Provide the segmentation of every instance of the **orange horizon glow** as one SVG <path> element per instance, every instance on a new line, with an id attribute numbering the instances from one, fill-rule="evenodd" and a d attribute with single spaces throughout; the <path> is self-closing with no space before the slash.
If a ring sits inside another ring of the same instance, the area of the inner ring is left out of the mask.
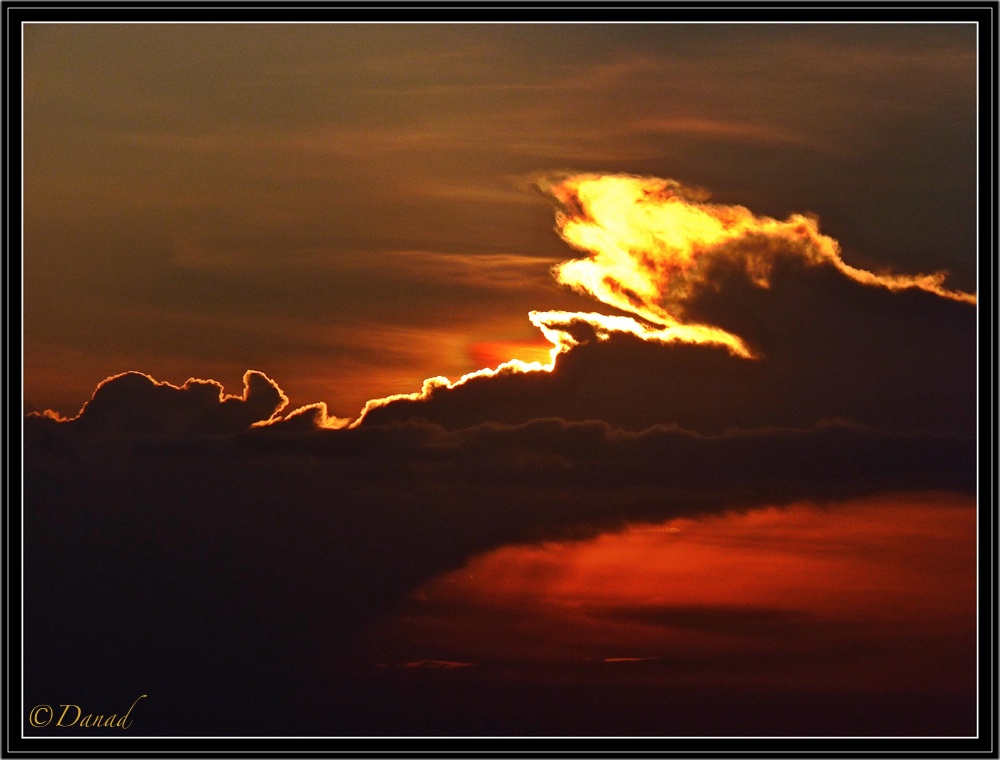
<path id="1" fill-rule="evenodd" d="M 916 683 L 931 675 L 957 687 L 973 682 L 976 602 L 976 499 L 947 492 L 871 496 L 822 507 L 806 502 L 697 519 L 681 518 L 658 524 L 638 524 L 588 539 L 505 546 L 471 558 L 464 567 L 430 581 L 414 593 L 409 610 L 387 622 L 374 637 L 370 656 L 384 661 L 429 656 L 470 661 L 606 663 L 648 668 L 650 677 L 711 679 L 720 683 L 811 681 L 877 688 L 891 679 Z M 692 671 L 670 672 L 670 662 L 690 658 Z M 934 652 L 941 640 L 958 645 L 955 651 Z M 829 654 L 830 648 L 855 653 L 848 657 Z"/>

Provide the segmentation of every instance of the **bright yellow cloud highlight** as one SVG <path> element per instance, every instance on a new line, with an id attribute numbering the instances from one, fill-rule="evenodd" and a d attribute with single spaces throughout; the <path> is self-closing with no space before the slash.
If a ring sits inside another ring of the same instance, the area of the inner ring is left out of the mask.
<path id="1" fill-rule="evenodd" d="M 685 186 L 675 180 L 619 174 L 573 174 L 538 178 L 537 185 L 559 203 L 555 227 L 566 243 L 587 255 L 557 264 L 551 270 L 557 282 L 631 316 L 589 312 L 531 311 L 528 318 L 552 345 L 549 362 L 512 360 L 465 375 L 453 382 L 442 376 L 427 379 L 418 393 L 398 394 L 368 401 L 354 425 L 359 424 L 369 409 L 399 400 L 423 400 L 440 388 L 453 388 L 471 379 L 505 373 L 553 371 L 557 356 L 578 344 L 570 328 L 572 324 L 588 324 L 599 341 L 617 333 L 626 333 L 650 342 L 707 344 L 725 348 L 735 357 L 756 358 L 742 338 L 718 326 L 688 321 L 685 307 L 700 290 L 710 285 L 720 263 L 740 267 L 757 287 L 769 287 L 772 268 L 779 258 L 796 258 L 810 265 L 829 265 L 856 282 L 893 291 L 919 289 L 947 299 L 976 304 L 976 295 L 944 288 L 945 272 L 911 275 L 867 271 L 844 263 L 838 241 L 820 232 L 816 217 L 794 213 L 785 221 L 755 214 L 743 206 L 709 203 L 707 191 Z"/>
<path id="2" fill-rule="evenodd" d="M 917 288 L 948 298 L 975 304 L 976 296 L 943 288 L 945 273 L 914 275 L 874 273 L 850 266 L 842 260 L 838 241 L 819 232 L 817 218 L 794 213 L 785 221 L 756 215 L 744 207 L 709 203 L 705 191 L 685 187 L 674 180 L 626 175 L 579 174 L 565 177 L 539 179 L 539 186 L 560 203 L 562 210 L 556 214 L 557 231 L 568 244 L 589 254 L 554 266 L 556 281 L 613 307 L 634 314 L 650 326 L 634 322 L 603 323 L 589 315 L 587 320 L 611 330 L 623 330 L 649 340 L 714 343 L 726 346 L 735 356 L 753 356 L 740 337 L 716 327 L 685 322 L 685 304 L 695 291 L 712 277 L 712 267 L 724 259 L 741 266 L 756 285 L 767 288 L 773 262 L 780 256 L 798 257 L 810 264 L 830 264 L 854 281 L 891 290 Z"/>

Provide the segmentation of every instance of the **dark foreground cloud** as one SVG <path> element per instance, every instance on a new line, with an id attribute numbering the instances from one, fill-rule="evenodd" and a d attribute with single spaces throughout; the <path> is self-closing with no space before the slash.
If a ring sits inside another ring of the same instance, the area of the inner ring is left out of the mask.
<path id="1" fill-rule="evenodd" d="M 410 419 L 431 420 L 453 428 L 488 420 L 515 423 L 550 415 L 576 420 L 601 419 L 634 430 L 662 422 L 705 432 L 772 425 L 802 427 L 823 419 L 845 419 L 883 429 L 973 434 L 976 418 L 976 306 L 916 289 L 892 291 L 851 280 L 830 264 L 812 264 L 777 252 L 769 273 L 769 288 L 753 283 L 742 265 L 721 260 L 687 298 L 684 312 L 691 321 L 715 325 L 741 337 L 758 358 L 738 358 L 721 346 L 654 343 L 620 331 L 599 337 L 593 325 L 571 315 L 549 326 L 567 332 L 579 345 L 559 356 L 553 373 L 510 371 L 494 377 L 475 377 L 453 388 L 437 386 L 419 398 L 403 398 L 367 410 L 363 426 Z"/>
<path id="2" fill-rule="evenodd" d="M 289 400 L 278 386 L 261 372 L 247 371 L 243 376 L 244 390 L 241 396 L 225 394 L 221 384 L 213 380 L 189 379 L 182 387 L 157 381 L 141 372 L 129 372 L 109 378 L 98 385 L 91 400 L 87 402 L 74 420 L 76 432 L 86 435 L 174 435 L 239 433 L 257 422 L 268 419 L 286 406 Z M 58 418 L 49 413 L 50 420 Z"/>
<path id="3" fill-rule="evenodd" d="M 958 436 L 881 432 L 844 423 L 707 436 L 664 426 L 628 433 L 604 423 L 545 419 L 519 425 L 483 424 L 457 431 L 424 422 L 326 431 L 271 424 L 232 435 L 224 399 L 210 436 L 201 425 L 175 427 L 167 414 L 149 412 L 158 425 L 113 427 L 117 409 L 143 403 L 179 409 L 207 392 L 196 384 L 168 392 L 130 374 L 106 382 L 98 395 L 114 404 L 92 402 L 74 422 L 33 416 L 26 419 L 25 555 L 26 698 L 40 702 L 112 704 L 149 693 L 149 708 L 135 732 L 171 734 L 306 734 L 331 730 L 324 717 L 297 718 L 303 700 L 351 700 L 330 678 L 330 669 L 376 617 L 393 609 L 420 583 L 467 560 L 472 554 L 510 543 L 589 536 L 636 521 L 653 521 L 810 499 L 822 501 L 885 491 L 974 488 L 975 441 Z M 251 374 L 246 399 L 269 398 L 257 411 L 265 419 L 276 396 Z"/>

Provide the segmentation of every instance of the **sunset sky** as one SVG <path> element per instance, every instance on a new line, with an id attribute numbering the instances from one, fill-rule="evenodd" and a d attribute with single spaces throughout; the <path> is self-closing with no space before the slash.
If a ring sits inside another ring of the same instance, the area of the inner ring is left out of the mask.
<path id="1" fill-rule="evenodd" d="M 147 692 L 134 732 L 162 736 L 975 736 L 976 716 L 977 25 L 970 23 L 890 24 L 26 24 L 24 28 L 25 704 L 96 701 L 112 710 Z M 221 705 L 204 693 L 205 677 L 226 687 Z"/>
<path id="2" fill-rule="evenodd" d="M 657 176 L 707 188 L 715 199 L 783 220 L 791 213 L 815 213 L 852 263 L 912 272 L 949 270 L 954 288 L 975 291 L 975 25 L 79 25 L 35 24 L 25 27 L 25 363 L 27 408 L 75 414 L 100 379 L 131 369 L 179 384 L 191 376 L 217 379 L 235 393 L 247 368 L 267 372 L 298 403 L 326 401 L 338 416 L 353 416 L 369 398 L 417 389 L 424 377 L 461 375 L 545 344 L 525 316 L 532 309 L 595 308 L 554 283 L 547 268 L 574 255 L 554 232 L 553 205 L 531 182 L 539 172 L 570 170 Z"/>

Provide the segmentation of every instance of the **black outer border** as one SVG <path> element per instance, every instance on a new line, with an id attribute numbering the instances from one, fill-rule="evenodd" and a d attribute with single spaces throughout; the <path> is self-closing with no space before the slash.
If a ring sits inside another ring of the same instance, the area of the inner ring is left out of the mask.
<path id="1" fill-rule="evenodd" d="M 2 470 L 4 503 L 3 666 L 2 757 L 282 757 L 323 756 L 396 758 L 413 757 L 691 757 L 706 758 L 763 757 L 998 757 L 997 479 L 998 371 L 998 230 L 997 101 L 999 0 L 956 3 L 831 2 L 819 3 L 631 2 L 493 2 L 390 3 L 367 0 L 352 3 L 294 2 L 125 2 L 87 3 L 2 0 L 4 145 L 3 268 L 0 277 L 4 294 L 0 391 L 4 432 Z M 980 672 L 979 737 L 972 739 L 930 738 L 726 738 L 682 739 L 640 738 L 353 738 L 25 738 L 10 732 L 21 724 L 20 621 L 20 571 L 21 381 L 22 332 L 21 247 L 21 24 L 32 21 L 127 22 L 303 21 L 400 22 L 538 22 L 721 21 L 769 21 L 792 22 L 976 22 L 979 29 L 979 260 L 980 422 L 979 440 Z"/>
<path id="2" fill-rule="evenodd" d="M 459 2 L 454 0 L 381 2 L 374 0 L 335 2 L 262 0 L 201 2 L 194 0 L 81 2 L 45 0 L 3 0 L 5 26 L 31 21 L 131 22 L 158 21 L 210 22 L 215 21 L 268 22 L 337 21 L 366 22 L 591 22 L 596 23 L 641 21 L 728 22 L 919 22 L 973 21 L 995 27 L 996 0 L 974 0 L 970 2 L 863 2 L 859 0 L 836 0 L 820 3 L 776 1 L 771 3 L 698 0 L 670 4 L 648 0 L 616 1 L 572 0 L 507 0 L 499 2 Z"/>
<path id="3" fill-rule="evenodd" d="M 946 2 L 878 3 L 848 0 L 820 3 L 802 3 L 779 0 L 769 3 L 698 0 L 669 4 L 647 0 L 621 1 L 571 0 L 497 0 L 493 2 L 460 2 L 444 0 L 437 2 L 381 2 L 374 0 L 332 3 L 309 0 L 282 2 L 263 0 L 200 2 L 189 0 L 171 2 L 112 0 L 102 3 L 4 0 L 5 23 L 18 24 L 27 21 L 202 21 L 281 22 L 311 21 L 396 22 L 537 22 L 544 23 L 583 22 L 601 23 L 651 21 L 756 22 L 765 21 L 810 23 L 820 21 L 866 22 L 891 21 L 976 21 L 989 25 L 995 23 L 996 0 L 950 3 Z"/>

